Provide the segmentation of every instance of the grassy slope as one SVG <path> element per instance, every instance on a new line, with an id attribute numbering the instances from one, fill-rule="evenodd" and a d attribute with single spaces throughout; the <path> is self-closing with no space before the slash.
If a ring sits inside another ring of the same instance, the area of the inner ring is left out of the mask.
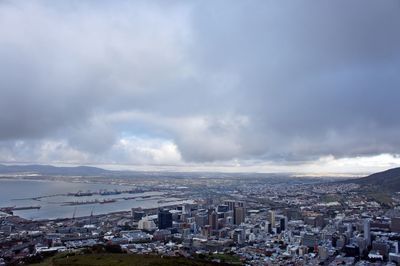
<path id="1" fill-rule="evenodd" d="M 106 266 L 112 266 L 116 265 L 121 266 L 157 266 L 161 265 L 172 266 L 176 265 L 189 266 L 200 266 L 223 265 L 215 263 L 195 260 L 178 257 L 163 257 L 152 255 L 144 255 L 122 254 L 111 254 L 107 253 L 103 254 L 88 254 L 68 256 L 68 254 L 63 253 L 47 259 L 43 263 L 37 264 L 31 264 L 37 266 Z"/>
<path id="2" fill-rule="evenodd" d="M 382 191 L 391 192 L 395 192 L 400 191 L 400 168 L 394 168 L 386 171 L 381 172 L 373 174 L 369 176 L 358 179 L 349 180 L 348 182 L 355 183 L 366 186 L 375 187 L 377 191 L 382 192 Z"/>

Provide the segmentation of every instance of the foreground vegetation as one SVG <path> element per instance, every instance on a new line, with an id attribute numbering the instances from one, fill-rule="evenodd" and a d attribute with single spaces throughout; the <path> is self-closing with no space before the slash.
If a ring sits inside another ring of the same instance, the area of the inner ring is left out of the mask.
<path id="1" fill-rule="evenodd" d="M 141 255 L 119 254 L 104 254 L 85 254 L 75 255 L 61 254 L 57 256 L 50 258 L 46 259 L 43 263 L 37 264 L 33 264 L 31 265 L 44 266 L 75 266 L 109 266 L 113 265 L 124 266 L 143 266 L 172 265 L 202 266 L 217 265 L 221 264 L 210 262 L 204 261 L 200 261 L 178 257 L 163 257 L 152 255 Z"/>
<path id="2" fill-rule="evenodd" d="M 59 253 L 49 257 L 39 263 L 30 264 L 30 265 L 41 266 L 122 266 L 153 266 L 163 265 L 170 266 L 168 265 L 199 266 L 224 265 L 241 265 L 239 258 L 229 255 L 218 255 L 218 257 L 200 255 L 195 258 L 175 257 L 156 255 L 147 255 L 129 254 L 118 252 L 103 250 L 105 249 L 101 246 L 74 252 L 69 252 Z"/>

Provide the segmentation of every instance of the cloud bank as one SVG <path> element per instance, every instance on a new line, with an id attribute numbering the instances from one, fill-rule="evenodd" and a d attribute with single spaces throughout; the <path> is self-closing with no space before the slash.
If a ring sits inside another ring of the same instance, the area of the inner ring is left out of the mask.
<path id="1" fill-rule="evenodd" d="M 398 1 L 341 0 L 316 2 L 304 0 L 294 3 L 290 1 L 199 1 L 112 1 L 0 1 L 0 160 L 4 162 L 25 162 L 91 164 L 171 165 L 177 166 L 206 165 L 214 166 L 243 164 L 266 165 L 303 165 L 305 170 L 312 171 L 307 165 L 320 162 L 325 158 L 394 158 L 400 153 L 400 123 L 398 118 L 400 93 L 400 5 Z"/>

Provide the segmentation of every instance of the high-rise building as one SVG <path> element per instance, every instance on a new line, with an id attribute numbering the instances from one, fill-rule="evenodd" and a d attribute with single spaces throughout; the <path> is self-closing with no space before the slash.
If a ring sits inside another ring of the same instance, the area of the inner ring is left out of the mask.
<path id="1" fill-rule="evenodd" d="M 228 210 L 226 213 L 231 211 L 232 213 L 233 211 L 233 223 L 237 225 L 242 224 L 240 223 L 244 222 L 245 214 L 245 209 L 244 202 L 232 200 L 225 200 L 224 203 L 228 208 Z"/>
<path id="2" fill-rule="evenodd" d="M 234 211 L 235 206 L 236 207 L 244 207 L 244 202 L 232 200 L 226 200 L 225 202 L 224 200 L 224 205 L 227 205 L 228 206 L 228 210 L 233 211 Z"/>
<path id="3" fill-rule="evenodd" d="M 223 212 L 222 213 L 230 211 L 229 210 L 229 206 L 227 205 L 219 205 L 217 208 L 217 212 L 219 213 Z"/>
<path id="4" fill-rule="evenodd" d="M 158 213 L 158 228 L 160 229 L 164 229 L 171 228 L 172 226 L 172 213 L 167 209 L 160 209 Z"/>
<path id="5" fill-rule="evenodd" d="M 149 217 L 143 217 L 138 223 L 138 229 L 152 231 L 150 230 L 155 230 L 157 228 L 156 225 L 153 220 L 149 219 L 147 218 Z"/>
<path id="6" fill-rule="evenodd" d="M 269 213 L 270 220 L 269 221 L 270 223 L 272 228 L 276 227 L 275 226 L 275 212 L 274 210 L 270 210 Z"/>
<path id="7" fill-rule="evenodd" d="M 210 225 L 212 230 L 217 230 L 218 228 L 218 218 L 217 214 L 214 209 L 214 211 L 212 211 L 209 215 L 209 225 Z"/>
<path id="8" fill-rule="evenodd" d="M 182 205 L 182 213 L 185 214 L 189 214 L 190 216 L 191 212 L 191 205 L 187 204 L 183 204 L 185 205 Z"/>
<path id="9" fill-rule="evenodd" d="M 281 216 L 280 219 L 280 227 L 281 231 L 285 231 L 287 228 L 287 218 L 285 216 Z"/>
<path id="10" fill-rule="evenodd" d="M 369 219 L 365 219 L 364 222 L 364 238 L 366 241 L 366 245 L 369 246 L 371 245 L 371 236 L 370 225 L 370 221 Z"/>
<path id="11" fill-rule="evenodd" d="M 201 227 L 205 227 L 203 226 L 208 225 L 209 221 L 208 218 L 208 214 L 203 212 L 196 214 L 195 219 L 196 224 Z"/>
<path id="12" fill-rule="evenodd" d="M 245 221 L 245 208 L 243 207 L 235 207 L 234 212 L 234 223 L 235 225 L 239 225 Z"/>
<path id="13" fill-rule="evenodd" d="M 131 213 L 133 217 L 134 221 L 138 221 L 144 217 L 145 215 L 144 211 L 140 209 L 132 209 Z"/>
<path id="14" fill-rule="evenodd" d="M 272 227 L 270 223 L 271 222 L 266 221 L 265 223 L 264 230 L 268 232 L 268 233 L 272 233 Z"/>
<path id="15" fill-rule="evenodd" d="M 232 239 L 233 237 L 233 241 L 239 244 L 243 244 L 245 241 L 245 237 L 244 230 L 242 229 L 235 229 L 233 232 Z"/>
<path id="16" fill-rule="evenodd" d="M 226 200 L 225 202 L 224 200 L 224 205 L 227 205 L 228 206 L 228 210 L 229 210 L 233 211 L 235 206 L 235 201 L 233 200 Z"/>

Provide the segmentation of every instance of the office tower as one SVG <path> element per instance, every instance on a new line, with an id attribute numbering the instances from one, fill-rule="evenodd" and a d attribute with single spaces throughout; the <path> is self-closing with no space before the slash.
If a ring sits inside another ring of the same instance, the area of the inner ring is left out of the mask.
<path id="1" fill-rule="evenodd" d="M 234 223 L 235 225 L 239 225 L 245 221 L 245 208 L 243 207 L 235 207 L 234 212 Z"/>
<path id="2" fill-rule="evenodd" d="M 229 209 L 225 212 L 233 212 L 233 220 L 234 224 L 238 225 L 244 222 L 245 216 L 245 211 L 244 202 L 232 200 L 226 200 L 223 205 L 220 205 L 222 210 L 226 210 L 226 205 L 228 208 Z"/>
<path id="3" fill-rule="evenodd" d="M 275 211 L 271 210 L 269 212 L 270 218 L 269 222 L 270 222 L 272 228 L 276 227 L 275 226 Z"/>
<path id="4" fill-rule="evenodd" d="M 172 213 L 170 213 L 168 209 L 160 209 L 158 215 L 158 228 L 160 229 L 164 229 L 171 228 L 172 226 Z"/>
<path id="5" fill-rule="evenodd" d="M 196 213 L 195 220 L 196 224 L 201 227 L 205 227 L 204 226 L 209 224 L 208 215 L 207 213 L 198 213 L 197 215 Z"/>
<path id="6" fill-rule="evenodd" d="M 182 213 L 185 214 L 191 215 L 191 205 L 187 204 L 183 204 L 185 205 L 182 205 Z"/>
<path id="7" fill-rule="evenodd" d="M 235 201 L 233 200 L 226 200 L 225 202 L 224 200 L 224 205 L 227 205 L 228 206 L 228 210 L 229 210 L 233 211 L 235 206 Z"/>
<path id="8" fill-rule="evenodd" d="M 142 219 L 145 215 L 144 211 L 143 210 L 133 209 L 132 210 L 132 214 L 134 221 L 138 221 Z"/>
<path id="9" fill-rule="evenodd" d="M 223 212 L 222 213 L 230 211 L 229 210 L 229 206 L 227 205 L 219 205 L 217 208 L 217 212 L 219 213 Z"/>
<path id="10" fill-rule="evenodd" d="M 272 233 L 272 228 L 270 222 L 266 221 L 265 223 L 264 230 L 268 232 L 268 233 Z"/>
<path id="11" fill-rule="evenodd" d="M 233 241 L 239 244 L 243 244 L 245 242 L 245 238 L 244 231 L 243 229 L 235 229 L 233 232 L 232 239 L 233 237 Z M 244 234 L 244 238 L 243 236 Z"/>
<path id="12" fill-rule="evenodd" d="M 367 246 L 370 246 L 371 244 L 371 238 L 370 225 L 370 221 L 369 219 L 365 219 L 364 222 L 364 238 L 366 241 Z"/>
<path id="13" fill-rule="evenodd" d="M 212 211 L 209 215 L 209 225 L 210 225 L 212 230 L 217 230 L 218 228 L 218 220 L 217 222 L 218 217 L 216 212 L 214 211 L 216 210 Z"/>
<path id="14" fill-rule="evenodd" d="M 283 216 L 281 217 L 280 218 L 280 227 L 281 231 L 285 231 L 287 228 L 287 218 Z"/>
<path id="15" fill-rule="evenodd" d="M 237 207 L 244 207 L 244 202 L 237 201 L 233 200 L 226 200 L 225 202 L 224 200 L 224 205 L 227 205 L 229 210 L 232 211 L 234 211 L 234 208 Z"/>
<path id="16" fill-rule="evenodd" d="M 156 225 L 153 220 L 149 219 L 147 218 L 149 217 L 143 217 L 138 223 L 138 229 L 152 231 L 150 230 L 155 230 L 157 228 Z"/>

